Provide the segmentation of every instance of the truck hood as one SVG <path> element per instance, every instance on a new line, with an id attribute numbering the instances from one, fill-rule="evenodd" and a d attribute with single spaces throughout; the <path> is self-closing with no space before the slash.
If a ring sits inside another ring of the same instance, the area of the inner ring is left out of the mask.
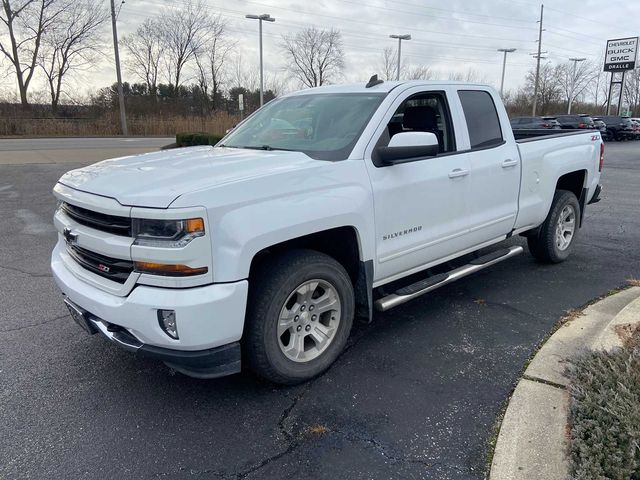
<path id="1" fill-rule="evenodd" d="M 107 160 L 82 168 L 70 171 L 61 177 L 59 182 L 74 189 L 115 199 L 122 205 L 143 207 L 166 208 L 180 196 L 187 193 L 224 184 L 242 181 L 250 178 L 309 168 L 317 165 L 318 160 L 314 160 L 300 152 L 251 150 L 219 147 L 204 146 L 175 149 Z"/>

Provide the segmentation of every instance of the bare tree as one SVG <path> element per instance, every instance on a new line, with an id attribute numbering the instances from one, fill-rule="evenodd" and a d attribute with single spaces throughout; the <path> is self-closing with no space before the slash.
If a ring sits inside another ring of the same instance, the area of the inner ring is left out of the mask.
<path id="1" fill-rule="evenodd" d="M 386 81 L 395 80 L 396 76 L 397 64 L 397 50 L 391 47 L 385 47 L 383 50 L 380 65 L 381 79 Z"/>
<path id="2" fill-rule="evenodd" d="M 486 75 L 472 68 L 469 68 L 463 71 L 453 71 L 448 73 L 448 79 L 454 81 L 462 81 L 472 83 L 487 83 Z"/>
<path id="3" fill-rule="evenodd" d="M 422 65 L 415 65 L 408 69 L 408 72 L 405 77 L 409 80 L 428 80 L 434 78 L 434 72 L 428 66 Z"/>
<path id="4" fill-rule="evenodd" d="M 230 62 L 229 77 L 229 81 L 232 87 L 240 87 L 252 91 L 259 88 L 259 73 L 257 68 L 253 65 L 248 64 L 243 59 L 241 54 L 237 54 L 232 57 Z"/>
<path id="5" fill-rule="evenodd" d="M 28 92 L 31 81 L 36 70 L 43 34 L 51 28 L 63 10 L 59 8 L 59 2 L 55 0 L 1 0 L 0 25 L 0 51 L 11 65 L 16 75 L 22 106 L 28 106 Z"/>
<path id="6" fill-rule="evenodd" d="M 341 35 L 337 29 L 325 30 L 320 30 L 313 26 L 305 29 L 294 35 L 284 35 L 281 47 L 289 60 L 287 70 L 304 85 L 310 87 L 320 86 L 329 83 L 334 79 L 340 76 L 345 66 Z"/>
<path id="7" fill-rule="evenodd" d="M 638 114 L 638 110 L 640 107 L 640 67 L 626 73 L 624 92 L 625 103 L 636 117 Z"/>
<path id="8" fill-rule="evenodd" d="M 220 17 L 213 17 L 211 20 L 211 27 L 209 30 L 207 41 L 199 51 L 195 52 L 195 58 L 198 74 L 198 84 L 203 91 L 208 97 L 210 89 L 211 108 L 215 110 L 223 81 L 224 71 L 229 55 L 235 46 L 235 44 L 226 38 L 226 22 Z"/>
<path id="9" fill-rule="evenodd" d="M 609 72 L 604 72 L 602 66 L 604 62 L 604 57 L 602 56 L 594 63 L 594 77 L 587 87 L 587 92 L 592 99 L 597 109 L 603 109 L 607 102 Z"/>
<path id="10" fill-rule="evenodd" d="M 160 16 L 159 21 L 160 32 L 167 80 L 172 84 L 177 92 L 183 82 L 185 69 L 194 58 L 197 52 L 201 51 L 207 41 L 209 32 L 221 17 L 212 17 L 204 3 L 200 0 L 196 2 L 190 0 L 178 9 L 168 9 Z"/>
<path id="11" fill-rule="evenodd" d="M 575 73 L 573 61 L 557 65 L 554 70 L 558 85 L 567 104 L 575 102 L 577 98 L 584 94 L 586 89 L 595 78 L 596 74 L 593 63 L 589 61 L 582 61 L 575 64 Z"/>
<path id="12" fill-rule="evenodd" d="M 560 102 L 562 97 L 562 90 L 559 83 L 558 76 L 558 72 L 550 62 L 541 65 L 540 70 L 538 94 L 538 103 L 541 113 L 546 111 L 552 104 L 556 104 Z M 533 97 L 536 73 L 535 70 L 531 70 L 527 74 L 525 82 L 525 91 L 532 99 Z"/>
<path id="13" fill-rule="evenodd" d="M 74 72 L 95 64 L 103 45 L 101 41 L 101 28 L 109 18 L 107 10 L 103 7 L 97 6 L 90 0 L 66 0 L 61 7 L 61 12 L 56 21 L 49 30 L 44 33 L 37 63 L 44 73 L 47 81 L 53 113 L 57 111 L 63 86 L 67 77 Z"/>
<path id="14" fill-rule="evenodd" d="M 136 31 L 124 37 L 121 42 L 125 48 L 126 56 L 125 63 L 128 71 L 139 79 L 145 83 L 145 84 L 150 95 L 157 95 L 159 74 L 163 57 L 162 43 L 162 39 L 160 35 L 160 26 L 157 18 L 146 18 Z"/>

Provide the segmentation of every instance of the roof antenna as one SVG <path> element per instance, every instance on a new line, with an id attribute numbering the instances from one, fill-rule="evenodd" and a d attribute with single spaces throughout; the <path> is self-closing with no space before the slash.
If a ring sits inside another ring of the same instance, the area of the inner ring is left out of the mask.
<path id="1" fill-rule="evenodd" d="M 377 74 L 373 75 L 372 75 L 369 81 L 366 85 L 366 88 L 370 88 L 372 87 L 383 83 L 383 80 L 379 80 Z"/>

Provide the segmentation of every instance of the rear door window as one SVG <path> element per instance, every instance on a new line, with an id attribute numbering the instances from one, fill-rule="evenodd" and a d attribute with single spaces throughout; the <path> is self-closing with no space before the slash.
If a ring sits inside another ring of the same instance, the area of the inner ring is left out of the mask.
<path id="1" fill-rule="evenodd" d="M 479 90 L 462 90 L 458 92 L 464 113 L 469 134 L 471 148 L 486 148 L 499 145 L 503 143 L 503 137 L 500 122 L 496 108 L 492 98 L 488 92 Z"/>

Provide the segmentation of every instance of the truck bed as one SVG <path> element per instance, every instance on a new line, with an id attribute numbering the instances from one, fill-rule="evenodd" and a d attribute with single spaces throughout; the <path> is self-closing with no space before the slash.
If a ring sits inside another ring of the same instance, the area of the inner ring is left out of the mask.
<path id="1" fill-rule="evenodd" d="M 589 133 L 590 134 L 601 133 L 597 130 L 568 130 L 546 129 L 515 129 L 513 133 L 517 143 L 520 143 L 544 140 L 551 138 L 565 137 L 573 135 L 577 135 Z"/>
<path id="2" fill-rule="evenodd" d="M 584 186 L 587 190 L 588 200 L 595 190 L 599 179 L 598 168 L 601 141 L 599 132 L 592 130 L 577 130 L 564 133 L 525 138 L 517 140 L 517 144 L 521 160 L 521 186 L 519 204 L 519 211 L 516 229 L 538 225 L 543 221 L 549 209 L 556 187 L 556 180 L 566 173 L 581 171 L 586 175 Z"/>

